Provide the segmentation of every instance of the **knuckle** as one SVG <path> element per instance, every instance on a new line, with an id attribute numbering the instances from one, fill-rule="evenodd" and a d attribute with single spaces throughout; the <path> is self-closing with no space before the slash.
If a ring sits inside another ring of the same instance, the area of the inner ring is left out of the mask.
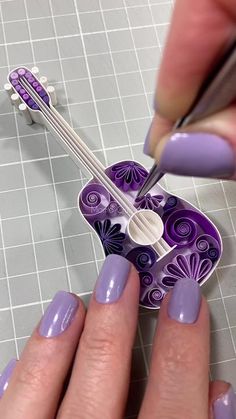
<path id="1" fill-rule="evenodd" d="M 171 335 L 170 341 L 166 343 L 165 349 L 161 357 L 161 365 L 164 371 L 172 377 L 179 373 L 183 377 L 188 376 L 191 371 L 200 364 L 200 360 L 202 356 L 201 351 L 197 352 L 193 346 L 191 339 L 185 340 L 180 339 L 178 333 L 177 334 L 173 331 Z"/>
<path id="2" fill-rule="evenodd" d="M 20 387 L 26 390 L 30 388 L 30 394 L 37 392 L 43 388 L 49 389 L 52 383 L 53 378 L 51 372 L 50 366 L 52 365 L 54 355 L 54 351 L 50 344 L 48 344 L 41 354 L 39 350 L 32 345 L 32 349 L 30 346 L 26 358 L 22 360 L 22 367 L 19 369 L 19 373 L 17 377 L 17 382 L 19 383 Z"/>
<path id="3" fill-rule="evenodd" d="M 98 359 L 103 363 L 110 360 L 111 358 L 118 357 L 120 352 L 119 342 L 114 337 L 112 332 L 108 332 L 107 330 L 100 328 L 99 332 L 93 334 L 84 332 L 81 338 L 80 346 L 80 350 L 86 354 L 86 358 L 97 363 Z"/>
<path id="4" fill-rule="evenodd" d="M 104 418 L 104 416 L 100 410 L 101 410 L 94 400 L 91 397 L 90 392 L 88 392 L 88 393 L 83 399 L 83 403 L 82 405 L 78 402 L 72 400 L 71 398 L 65 401 L 66 402 L 61 406 L 57 415 L 57 419 L 66 419 L 77 418 L 78 416 L 78 412 L 81 411 L 81 406 L 83 406 L 83 417 L 90 418 Z"/>
<path id="5" fill-rule="evenodd" d="M 22 366 L 18 375 L 17 379 L 19 386 L 20 384 L 21 389 L 30 388 L 30 393 L 38 392 L 41 388 L 50 388 L 50 375 L 48 372 L 48 368 L 45 367 L 45 363 L 38 359 L 32 359 L 27 361 L 27 363 Z"/>

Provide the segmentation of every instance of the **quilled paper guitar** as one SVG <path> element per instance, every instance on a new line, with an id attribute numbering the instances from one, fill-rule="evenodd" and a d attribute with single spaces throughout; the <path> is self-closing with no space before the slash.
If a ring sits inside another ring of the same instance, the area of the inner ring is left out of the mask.
<path id="1" fill-rule="evenodd" d="M 148 194 L 140 198 L 136 199 L 137 192 L 142 185 L 148 174 L 147 170 L 136 161 L 122 161 L 105 168 L 57 111 L 54 106 L 57 102 L 54 88 L 46 85 L 48 80 L 44 77 L 39 79 L 38 70 L 35 66 L 32 71 L 22 66 L 11 71 L 5 88 L 9 94 L 13 103 L 19 108 L 28 124 L 34 122 L 42 124 L 48 128 L 77 164 L 81 162 L 91 174 L 92 178 L 78 195 L 78 206 L 85 219 L 101 240 L 105 255 L 115 253 L 124 256 L 134 264 L 139 273 L 141 286 L 140 297 L 140 305 L 150 309 L 155 309 L 159 308 L 164 295 L 174 286 L 175 282 L 184 278 L 191 278 L 202 284 L 208 279 L 216 267 L 222 254 L 222 243 L 220 235 L 213 223 L 200 211 L 186 201 L 170 194 L 157 183 Z"/>

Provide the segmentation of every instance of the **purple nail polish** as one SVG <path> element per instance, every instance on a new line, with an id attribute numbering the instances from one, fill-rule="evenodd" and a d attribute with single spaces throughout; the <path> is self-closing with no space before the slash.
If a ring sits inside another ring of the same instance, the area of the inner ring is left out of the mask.
<path id="1" fill-rule="evenodd" d="M 171 136 L 165 145 L 160 159 L 158 163 L 159 168 L 161 171 L 181 175 L 187 175 L 200 177 L 217 178 L 227 178 L 232 176 L 236 169 L 236 157 L 234 152 L 229 143 L 222 138 L 210 133 L 198 133 L 194 132 L 184 133 L 176 133 Z"/>
<path id="2" fill-rule="evenodd" d="M 0 379 L 0 397 L 1 399 L 8 386 L 13 372 L 15 368 L 17 361 L 16 359 L 12 359 L 7 365 L 1 374 Z"/>
<path id="3" fill-rule="evenodd" d="M 54 297 L 52 301 L 47 308 L 41 321 L 39 328 L 39 335 L 46 337 L 55 337 L 59 335 L 63 332 L 69 327 L 73 320 L 79 305 L 79 303 L 75 296 L 71 294 L 64 291 L 59 291 Z"/>
<path id="4" fill-rule="evenodd" d="M 215 401 L 213 405 L 214 417 L 214 419 L 236 419 L 236 396 L 234 392 L 232 387 L 230 387 L 228 391 Z"/>
<path id="5" fill-rule="evenodd" d="M 199 313 L 201 301 L 201 296 L 199 284 L 194 280 L 186 278 L 187 279 L 181 279 L 177 281 L 173 289 L 168 305 L 168 311 L 169 317 L 181 323 L 187 323 L 189 324 L 193 323 L 197 320 Z"/>
<path id="6" fill-rule="evenodd" d="M 125 287 L 128 277 L 131 265 L 129 261 L 121 256 L 114 254 L 109 254 L 105 260 L 100 272 L 97 282 L 95 290 L 95 296 L 96 300 L 100 303 L 113 303 L 117 301 L 121 296 Z"/>

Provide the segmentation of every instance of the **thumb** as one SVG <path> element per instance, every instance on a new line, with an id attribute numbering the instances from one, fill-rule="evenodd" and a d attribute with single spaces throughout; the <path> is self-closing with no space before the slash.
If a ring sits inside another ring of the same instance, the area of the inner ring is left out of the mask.
<path id="1" fill-rule="evenodd" d="M 236 104 L 225 110 L 198 122 L 166 135 L 159 140 L 158 124 L 156 124 L 155 117 L 150 128 L 147 141 L 149 151 L 156 160 L 160 171 L 180 175 L 212 178 L 231 179 L 236 179 Z"/>

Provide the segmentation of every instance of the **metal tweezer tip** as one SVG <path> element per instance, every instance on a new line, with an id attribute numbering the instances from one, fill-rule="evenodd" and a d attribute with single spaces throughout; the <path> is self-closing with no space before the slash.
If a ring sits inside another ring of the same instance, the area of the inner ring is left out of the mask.
<path id="1" fill-rule="evenodd" d="M 155 163 L 150 171 L 148 176 L 138 193 L 136 197 L 137 198 L 146 195 L 153 186 L 163 177 L 164 173 L 160 172 L 160 171 Z"/>

